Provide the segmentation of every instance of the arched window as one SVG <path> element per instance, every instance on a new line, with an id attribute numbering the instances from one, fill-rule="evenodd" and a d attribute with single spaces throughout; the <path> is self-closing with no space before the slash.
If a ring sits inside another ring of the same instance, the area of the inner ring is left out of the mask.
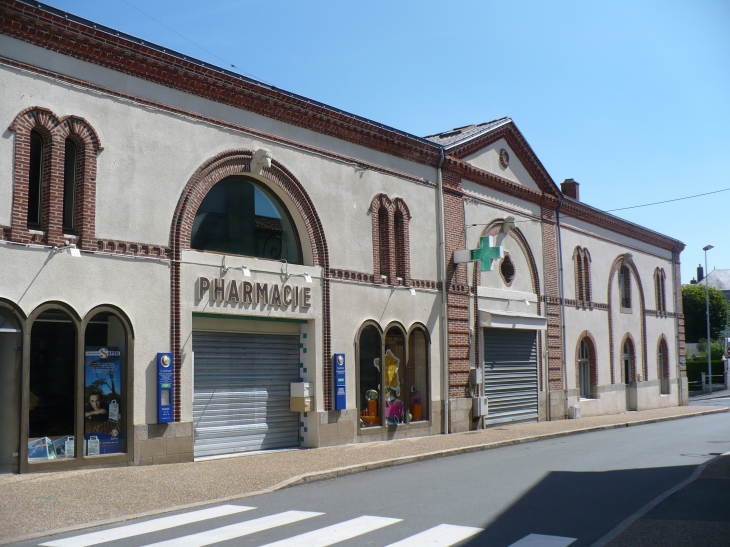
<path id="1" fill-rule="evenodd" d="M 78 158 L 76 144 L 68 137 L 65 142 L 64 177 L 63 210 L 63 215 L 62 224 L 64 233 L 71 234 L 75 232 L 76 188 L 76 182 L 78 166 Z"/>
<path id="2" fill-rule="evenodd" d="M 41 313 L 35 320 L 31 328 L 28 431 L 28 461 L 33 462 L 71 458 L 76 454 L 72 452 L 75 418 L 75 390 L 77 338 L 76 324 L 69 315 L 60 310 L 49 310 Z"/>
<path id="3" fill-rule="evenodd" d="M 575 282 L 576 300 L 579 302 L 590 302 L 592 297 L 591 292 L 591 286 L 590 265 L 591 259 L 588 250 L 580 247 L 576 247 L 573 255 L 575 266 Z"/>
<path id="4" fill-rule="evenodd" d="M 665 340 L 662 338 L 659 343 L 657 360 L 658 374 L 658 378 L 660 378 L 661 390 L 661 394 L 666 395 L 670 393 L 669 382 L 668 348 Z"/>
<path id="5" fill-rule="evenodd" d="M 415 326 L 408 335 L 399 325 L 390 326 L 382 337 L 376 325 L 368 324 L 361 330 L 358 347 L 359 375 L 358 390 L 361 428 L 387 425 L 392 426 L 430 420 L 429 402 L 429 341 L 427 332 L 423 326 Z"/>
<path id="6" fill-rule="evenodd" d="M 400 210 L 396 210 L 394 214 L 394 254 L 396 269 L 396 277 L 406 280 L 406 256 L 407 248 L 405 240 L 405 226 L 403 214 Z"/>
<path id="7" fill-rule="evenodd" d="M 215 185 L 207 194 L 196 213 L 191 234 L 191 245 L 192 249 L 278 260 L 285 260 L 290 263 L 302 264 L 302 255 L 298 236 L 293 222 L 288 213 L 277 197 L 258 181 L 236 175 L 223 180 Z"/>
<path id="8" fill-rule="evenodd" d="M 666 314 L 666 297 L 665 284 L 666 274 L 663 268 L 656 268 L 654 278 L 655 276 L 655 289 L 656 311 L 661 314 Z"/>
<path id="9" fill-rule="evenodd" d="M 37 229 L 41 227 L 42 219 L 43 176 L 44 148 L 45 144 L 43 139 L 37 131 L 32 131 L 30 135 L 29 179 L 28 194 L 28 213 L 27 217 L 28 227 Z"/>
<path id="10" fill-rule="evenodd" d="M 580 343 L 578 366 L 579 364 L 579 374 L 580 394 L 581 398 L 591 398 L 591 374 L 590 353 L 588 345 L 585 339 Z"/>
<path id="11" fill-rule="evenodd" d="M 619 292 L 621 300 L 621 307 L 625 309 L 631 309 L 631 278 L 629 266 L 622 265 L 618 276 L 619 288 Z"/>
<path id="12" fill-rule="evenodd" d="M 107 312 L 101 312 L 94 315 L 88 323 L 85 332 L 84 365 L 84 456 L 94 456 L 126 452 L 126 422 L 128 418 L 128 411 L 126 403 L 126 366 L 127 352 L 126 341 L 127 337 L 125 327 L 115 315 Z"/>
<path id="13" fill-rule="evenodd" d="M 379 331 L 374 325 L 368 325 L 361 332 L 358 346 L 359 354 L 359 404 L 362 427 L 382 426 L 381 393 L 380 395 L 382 360 L 382 339 Z"/>
<path id="14" fill-rule="evenodd" d="M 408 401 L 408 407 L 410 414 L 410 421 L 415 422 L 429 419 L 428 344 L 427 334 L 423 328 L 417 327 L 410 332 L 408 349 L 409 356 L 406 377 L 406 381 Z"/>
<path id="15" fill-rule="evenodd" d="M 628 339 L 624 342 L 623 351 L 623 361 L 624 383 L 628 385 L 634 379 L 633 375 L 634 369 L 634 365 L 633 346 L 630 340 Z"/>
<path id="16" fill-rule="evenodd" d="M 390 243 L 389 214 L 388 210 L 385 206 L 381 206 L 378 213 L 379 247 L 380 269 L 380 276 L 390 276 Z"/>

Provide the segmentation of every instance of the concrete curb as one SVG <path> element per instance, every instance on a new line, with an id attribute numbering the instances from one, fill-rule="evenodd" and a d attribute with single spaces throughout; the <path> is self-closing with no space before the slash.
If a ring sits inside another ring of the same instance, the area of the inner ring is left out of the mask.
<path id="1" fill-rule="evenodd" d="M 409 456 L 388 459 L 342 467 L 329 470 L 312 472 L 298 475 L 261 490 L 181 505 L 103 520 L 94 521 L 57 529 L 6 539 L 0 539 L 0 545 L 24 541 L 101 526 L 123 522 L 136 519 L 237 500 L 270 493 L 287 488 L 385 468 L 403 465 L 499 448 L 580 434 L 662 422 L 727 412 L 730 408 L 714 408 L 690 414 L 683 414 L 583 428 L 469 446 L 446 449 Z"/>

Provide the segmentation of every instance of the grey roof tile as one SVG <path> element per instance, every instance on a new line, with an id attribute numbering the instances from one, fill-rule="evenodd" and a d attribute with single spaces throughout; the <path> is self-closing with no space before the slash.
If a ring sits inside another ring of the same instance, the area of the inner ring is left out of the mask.
<path id="1" fill-rule="evenodd" d="M 423 138 L 435 143 L 446 147 L 450 147 L 470 138 L 489 131 L 504 124 L 513 121 L 508 116 L 500 119 L 478 124 L 474 124 L 453 129 L 425 137 Z"/>

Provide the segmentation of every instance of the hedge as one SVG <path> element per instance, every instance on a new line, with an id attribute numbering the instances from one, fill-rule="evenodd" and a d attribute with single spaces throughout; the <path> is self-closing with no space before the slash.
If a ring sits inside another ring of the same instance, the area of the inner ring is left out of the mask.
<path id="1" fill-rule="evenodd" d="M 700 360 L 695 359 L 686 361 L 686 366 L 688 382 L 694 382 L 701 383 L 701 373 L 707 373 L 707 360 Z M 713 377 L 724 374 L 724 361 L 718 360 L 713 360 L 711 363 L 711 368 Z M 713 378 L 714 381 L 719 379 Z"/>

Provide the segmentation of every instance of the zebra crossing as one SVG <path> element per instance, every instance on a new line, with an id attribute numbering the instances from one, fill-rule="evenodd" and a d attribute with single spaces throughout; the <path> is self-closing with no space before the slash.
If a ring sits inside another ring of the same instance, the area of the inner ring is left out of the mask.
<path id="1" fill-rule="evenodd" d="M 299 522 L 308 521 L 324 515 L 320 512 L 292 510 L 249 519 L 199 532 L 152 543 L 146 542 L 145 535 L 166 530 L 171 530 L 191 524 L 212 521 L 217 518 L 233 516 L 255 511 L 255 507 L 232 505 L 223 505 L 82 534 L 41 543 L 41 547 L 89 547 L 137 537 L 139 547 L 202 547 L 249 536 L 256 533 L 275 529 Z M 403 519 L 365 515 L 262 545 L 262 547 L 324 547 L 363 537 L 372 532 L 401 523 Z M 385 547 L 449 547 L 472 538 L 481 532 L 483 528 L 446 524 L 440 524 L 390 544 Z M 509 547 L 566 547 L 575 542 L 575 538 L 529 534 Z"/>

